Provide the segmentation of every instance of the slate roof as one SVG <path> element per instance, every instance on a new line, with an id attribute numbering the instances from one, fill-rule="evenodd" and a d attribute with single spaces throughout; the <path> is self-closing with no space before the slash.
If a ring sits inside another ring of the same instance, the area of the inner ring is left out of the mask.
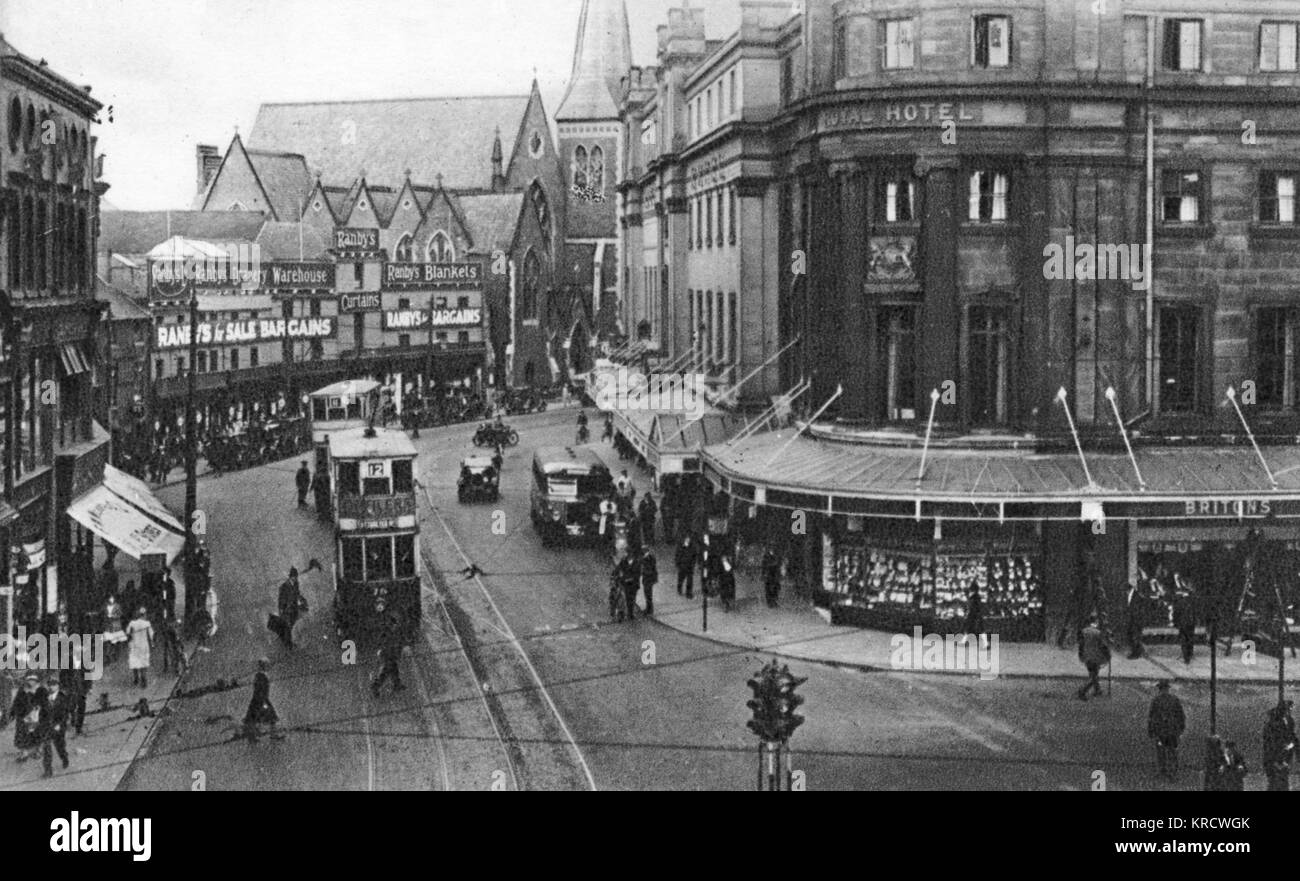
<path id="1" fill-rule="evenodd" d="M 182 236 L 186 238 L 211 242 L 254 242 L 267 219 L 261 212 L 239 211 L 106 211 L 101 213 L 101 228 L 98 245 L 101 251 L 124 254 L 145 254 L 172 236 Z"/>
<path id="2" fill-rule="evenodd" d="M 458 201 L 474 243 L 473 252 L 489 254 L 497 249 L 508 250 L 513 241 L 518 220 L 520 216 L 524 197 L 524 193 L 510 193 L 468 196 L 460 196 Z"/>
<path id="3" fill-rule="evenodd" d="M 301 154 L 327 180 L 352 180 L 364 171 L 367 181 L 399 189 L 409 168 L 413 179 L 431 181 L 441 172 L 447 189 L 488 188 L 491 184 L 491 153 L 496 130 L 518 132 L 529 100 L 529 95 L 456 97 L 334 102 L 270 103 L 261 105 L 248 144 L 250 149 Z"/>
<path id="4" fill-rule="evenodd" d="M 110 304 L 110 317 L 115 320 L 141 320 L 152 321 L 153 317 L 152 313 L 128 294 L 111 285 L 101 277 L 95 289 L 95 298 L 99 300 Z"/>
<path id="5" fill-rule="evenodd" d="M 298 261 L 300 253 L 300 232 L 298 223 L 274 222 L 267 222 L 263 227 L 256 241 L 261 247 L 261 260 L 266 261 Z M 327 249 L 330 245 L 319 232 L 308 227 L 303 227 L 301 233 L 301 256 L 305 260 L 327 259 Z"/>
<path id="6" fill-rule="evenodd" d="M 306 199 L 314 187 L 314 180 L 302 155 L 289 153 L 270 152 L 248 149 L 247 154 L 267 195 L 277 219 L 281 221 L 296 221 Z"/>

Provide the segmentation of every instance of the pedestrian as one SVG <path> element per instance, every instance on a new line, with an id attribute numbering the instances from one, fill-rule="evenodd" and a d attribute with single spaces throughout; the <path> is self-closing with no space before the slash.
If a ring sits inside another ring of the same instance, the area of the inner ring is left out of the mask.
<path id="1" fill-rule="evenodd" d="M 279 635 L 283 644 L 290 649 L 294 648 L 293 635 L 293 628 L 305 603 L 299 587 L 299 575 L 296 567 L 291 567 L 287 579 L 280 585 L 278 599 L 278 607 L 280 622 L 280 630 Z"/>
<path id="2" fill-rule="evenodd" d="M 656 538 L 655 525 L 655 520 L 658 514 L 658 507 L 651 493 L 647 492 L 643 497 L 637 508 L 638 518 L 642 527 L 645 544 L 653 544 Z"/>
<path id="3" fill-rule="evenodd" d="M 1126 642 L 1129 647 L 1128 658 L 1132 660 L 1140 659 L 1145 653 L 1145 648 L 1143 642 L 1143 629 L 1145 622 L 1145 611 L 1146 599 L 1135 583 L 1130 582 L 1126 589 L 1126 611 L 1125 626 Z"/>
<path id="4" fill-rule="evenodd" d="M 657 561 L 650 548 L 646 547 L 641 558 L 640 567 L 640 578 L 642 592 L 645 598 L 645 614 L 651 617 L 654 613 L 653 591 L 658 579 Z"/>
<path id="5" fill-rule="evenodd" d="M 176 618 L 175 606 L 177 595 L 176 585 L 169 567 L 164 567 L 161 586 L 162 611 L 167 618 Z"/>
<path id="6" fill-rule="evenodd" d="M 1090 689 L 1099 697 L 1102 692 L 1098 677 L 1101 666 L 1110 662 L 1110 650 L 1096 618 L 1092 617 L 1080 633 L 1079 650 L 1079 657 L 1086 667 L 1089 677 L 1088 681 L 1077 692 L 1078 699 L 1087 701 Z"/>
<path id="7" fill-rule="evenodd" d="M 623 555 L 616 566 L 617 580 L 622 586 L 625 598 L 628 621 L 635 620 L 637 610 L 636 599 L 639 587 L 639 568 L 637 558 L 629 552 Z"/>
<path id="8" fill-rule="evenodd" d="M 1270 710 L 1263 732 L 1263 742 L 1262 759 L 1264 771 L 1267 778 L 1269 791 L 1289 791 L 1289 778 L 1294 757 L 1296 744 L 1296 735 L 1295 724 L 1291 711 L 1293 701 L 1283 700 Z"/>
<path id="9" fill-rule="evenodd" d="M 765 550 L 761 563 L 763 574 L 765 599 L 768 608 L 777 608 L 781 583 L 781 559 L 771 547 Z"/>
<path id="10" fill-rule="evenodd" d="M 614 523 L 617 512 L 617 506 L 612 497 L 608 497 L 599 502 L 599 519 L 598 530 L 600 535 L 608 542 L 612 543 L 614 536 Z"/>
<path id="11" fill-rule="evenodd" d="M 1173 613 L 1174 625 L 1177 630 L 1183 658 L 1185 664 L 1190 664 L 1194 654 L 1195 634 L 1197 619 L 1195 604 L 1195 598 L 1190 590 L 1186 588 L 1180 588 L 1175 595 Z"/>
<path id="12" fill-rule="evenodd" d="M 1164 777 L 1173 780 L 1178 770 L 1178 751 L 1179 739 L 1185 731 L 1185 714 L 1181 703 L 1177 697 L 1171 694 L 1169 680 L 1161 680 L 1157 685 L 1157 693 L 1150 705 L 1148 717 L 1148 736 L 1155 741 L 1158 771 Z"/>
<path id="13" fill-rule="evenodd" d="M 38 726 L 42 753 L 43 777 L 48 778 L 53 776 L 53 753 L 57 752 L 64 770 L 68 768 L 69 762 L 66 744 L 66 733 L 72 712 L 72 702 L 68 695 L 61 693 L 59 678 L 51 675 L 46 686 L 46 696 L 40 709 Z"/>
<path id="14" fill-rule="evenodd" d="M 166 614 L 160 629 L 163 646 L 163 673 L 169 672 L 173 667 L 178 675 L 184 672 L 186 661 L 179 623 L 174 614 Z"/>
<path id="15" fill-rule="evenodd" d="M 245 735 L 252 743 L 256 743 L 265 725 L 273 730 L 278 721 L 278 716 L 270 700 L 269 659 L 261 658 L 258 662 L 258 669 L 254 677 L 252 695 L 243 722 Z"/>
<path id="16" fill-rule="evenodd" d="M 1075 633 L 1077 638 L 1078 631 L 1082 629 L 1082 622 L 1086 620 L 1086 608 L 1088 604 L 1089 585 L 1086 579 L 1080 579 L 1075 584 L 1065 618 L 1058 633 L 1057 648 L 1064 648 L 1067 634 L 1072 627 L 1076 628 Z"/>
<path id="17" fill-rule="evenodd" d="M 963 644 L 970 635 L 976 635 L 982 647 L 985 640 L 984 608 L 983 601 L 977 584 L 972 581 L 968 588 L 967 599 L 967 613 L 965 621 L 965 636 L 963 640 Z"/>
<path id="18" fill-rule="evenodd" d="M 106 653 L 105 662 L 111 664 L 116 658 L 117 646 L 128 641 L 123 624 L 123 615 L 122 608 L 115 595 L 109 594 L 104 609 L 103 616 L 104 622 L 103 631 Z"/>
<path id="19" fill-rule="evenodd" d="M 148 687 L 147 676 L 150 664 L 150 652 L 154 636 L 153 627 L 148 619 L 145 607 L 140 606 L 134 619 L 128 624 L 126 632 L 128 639 L 129 650 L 128 661 L 132 676 L 132 684 L 144 688 Z"/>
<path id="20" fill-rule="evenodd" d="M 83 651 L 80 643 L 73 643 L 70 665 L 59 672 L 59 678 L 62 691 L 70 701 L 71 712 L 68 724 L 79 737 L 83 732 L 87 700 L 91 685 L 85 676 Z"/>
<path id="21" fill-rule="evenodd" d="M 640 559 L 643 544 L 643 535 L 639 518 L 629 511 L 625 516 L 628 547 L 628 552 L 635 561 Z"/>
<path id="22" fill-rule="evenodd" d="M 40 745 L 40 734 L 39 723 L 41 709 L 46 699 L 47 692 L 40 684 L 39 676 L 29 673 L 24 679 L 22 689 L 16 694 L 10 707 L 9 716 L 15 723 L 13 743 L 18 752 L 17 761 L 22 762 L 34 757 Z"/>
<path id="23" fill-rule="evenodd" d="M 613 417 L 611 412 L 606 412 L 604 418 L 604 424 L 602 437 L 602 441 L 613 441 L 614 437 Z"/>
<path id="24" fill-rule="evenodd" d="M 403 691 L 405 687 L 401 680 L 399 666 L 404 644 L 401 622 L 395 613 L 386 613 L 386 604 L 381 600 L 375 605 L 381 628 L 381 645 L 379 652 L 381 663 L 381 670 L 371 685 L 372 694 L 377 697 L 384 682 L 392 679 L 394 692 Z"/>
<path id="25" fill-rule="evenodd" d="M 297 501 L 298 507 L 304 507 L 306 504 L 306 497 L 311 485 L 311 476 L 308 466 L 307 461 L 304 460 L 296 474 L 295 480 L 297 489 Z"/>
<path id="26" fill-rule="evenodd" d="M 725 611 L 729 612 L 733 610 L 735 598 L 736 580 L 731 560 L 724 555 L 719 557 L 721 566 L 718 577 L 718 588 Z"/>
<path id="27" fill-rule="evenodd" d="M 628 615 L 627 596 L 618 563 L 616 562 L 610 573 L 610 585 L 608 599 L 610 618 L 611 622 L 622 622 Z"/>
<path id="28" fill-rule="evenodd" d="M 687 533 L 682 539 L 676 550 L 675 557 L 675 564 L 677 575 L 677 592 L 689 599 L 693 598 L 693 585 L 696 560 L 696 548 L 691 535 Z"/>

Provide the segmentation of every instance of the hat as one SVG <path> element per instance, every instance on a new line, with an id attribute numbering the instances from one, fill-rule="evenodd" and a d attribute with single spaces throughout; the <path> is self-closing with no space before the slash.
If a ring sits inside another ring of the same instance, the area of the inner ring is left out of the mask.
<path id="1" fill-rule="evenodd" d="M 290 568 L 289 573 L 289 577 L 297 577 L 299 573 L 295 566 Z"/>
<path id="2" fill-rule="evenodd" d="M 270 662 L 268 658 L 263 657 L 258 660 L 257 664 L 259 669 L 264 670 L 268 670 L 270 666 Z"/>
<path id="3" fill-rule="evenodd" d="M 1170 684 L 1168 680 L 1160 680 L 1156 686 L 1158 690 L 1165 691 L 1169 690 Z"/>
<path id="4" fill-rule="evenodd" d="M 24 682 L 33 682 L 40 683 L 40 677 L 34 673 L 30 673 L 24 677 Z"/>

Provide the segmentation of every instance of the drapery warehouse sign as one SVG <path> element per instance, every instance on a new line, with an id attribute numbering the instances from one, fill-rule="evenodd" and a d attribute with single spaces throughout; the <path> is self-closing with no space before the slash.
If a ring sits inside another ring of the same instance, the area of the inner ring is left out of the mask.
<path id="1" fill-rule="evenodd" d="M 482 284 L 483 268 L 480 262 L 459 262 L 457 263 L 385 263 L 383 267 L 382 285 L 385 289 L 419 287 L 473 287 Z"/>
<path id="2" fill-rule="evenodd" d="M 308 340 L 332 338 L 337 330 L 334 317 L 314 317 L 310 318 L 267 319 L 221 322 L 202 321 L 197 324 L 197 341 L 199 345 L 220 344 L 239 344 L 288 340 Z M 156 347 L 160 350 L 173 349 L 189 346 L 190 341 L 190 324 L 182 324 L 157 327 Z"/>
<path id="3" fill-rule="evenodd" d="M 467 327 L 480 325 L 482 316 L 480 308 L 465 308 L 463 309 L 434 309 L 429 311 L 411 310 L 390 310 L 384 312 L 383 325 L 385 330 L 423 329 L 429 327 L 431 322 L 434 328 L 449 327 Z"/>
<path id="4" fill-rule="evenodd" d="M 262 265 L 260 276 L 260 287 L 267 288 L 302 290 L 333 289 L 335 282 L 335 266 L 331 263 L 271 263 Z"/>

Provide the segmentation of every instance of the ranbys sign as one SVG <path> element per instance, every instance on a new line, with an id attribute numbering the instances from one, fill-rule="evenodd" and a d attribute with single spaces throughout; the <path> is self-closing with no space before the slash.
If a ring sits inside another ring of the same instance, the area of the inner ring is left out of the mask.
<path id="1" fill-rule="evenodd" d="M 432 309 L 431 314 L 432 324 L 436 327 L 458 327 L 479 326 L 482 322 L 482 310 L 478 308 L 465 308 L 461 309 Z"/>
<path id="2" fill-rule="evenodd" d="M 379 248 L 379 231 L 375 229 L 349 228 L 340 228 L 335 230 L 334 250 L 339 251 L 362 252 L 377 252 Z"/>
<path id="3" fill-rule="evenodd" d="M 382 285 L 385 289 L 419 287 L 473 287 L 483 284 L 483 268 L 481 262 L 459 262 L 457 263 L 387 263 L 383 265 Z"/>
<path id="4" fill-rule="evenodd" d="M 336 334 L 336 319 L 332 317 L 263 319 L 222 322 L 199 322 L 197 326 L 197 345 L 226 344 L 239 344 L 288 340 L 307 340 L 331 338 Z M 186 324 L 161 326 L 156 329 L 156 349 L 161 350 L 184 348 L 190 344 L 190 325 Z"/>
<path id="5" fill-rule="evenodd" d="M 481 325 L 481 308 L 465 308 L 463 309 L 434 309 L 429 311 L 411 310 L 388 310 L 383 313 L 383 326 L 385 330 L 398 330 L 421 329 L 429 327 L 430 323 L 435 327 L 466 327 Z"/>

